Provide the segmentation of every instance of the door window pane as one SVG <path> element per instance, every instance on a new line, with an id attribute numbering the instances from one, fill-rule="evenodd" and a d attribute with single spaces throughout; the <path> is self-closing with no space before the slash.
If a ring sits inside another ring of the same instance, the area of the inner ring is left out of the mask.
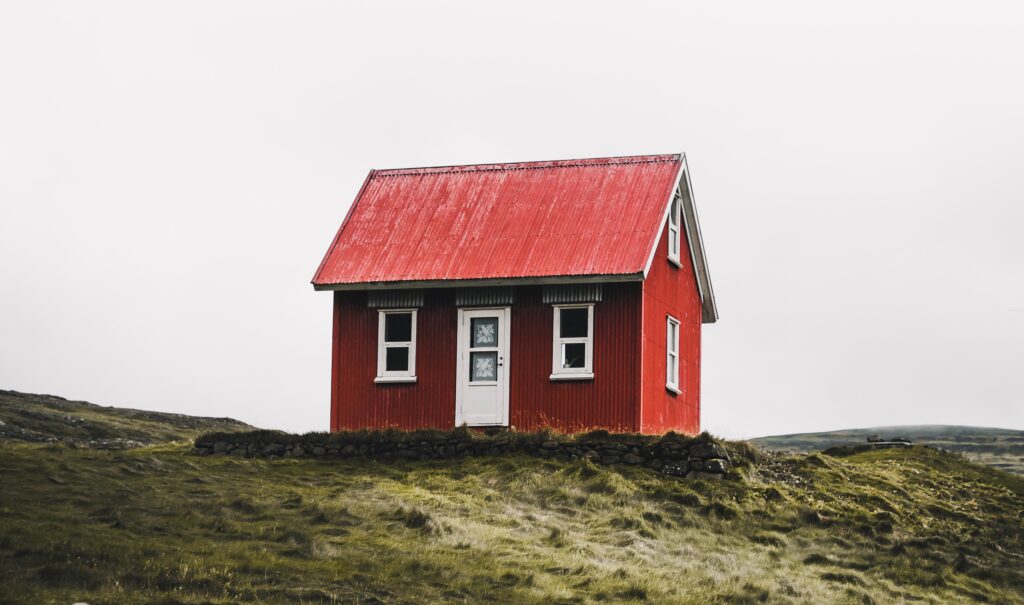
<path id="1" fill-rule="evenodd" d="M 498 318 L 494 317 L 489 317 L 485 318 L 471 318 L 471 347 L 475 348 L 480 347 L 498 347 Z"/>
<path id="2" fill-rule="evenodd" d="M 412 338 L 411 336 L 412 326 L 412 313 L 389 313 L 385 315 L 385 342 L 410 342 Z"/>
<path id="3" fill-rule="evenodd" d="M 560 338 L 584 338 L 588 336 L 589 308 L 568 308 L 566 309 L 561 309 L 560 324 Z"/>
<path id="4" fill-rule="evenodd" d="M 563 346 L 563 368 L 585 368 L 585 363 L 586 343 L 565 343 Z"/>
<path id="5" fill-rule="evenodd" d="M 386 371 L 408 371 L 409 367 L 409 351 L 408 347 L 388 347 L 386 350 L 386 360 L 385 367 Z"/>
<path id="6" fill-rule="evenodd" d="M 470 381 L 493 381 L 497 380 L 497 352 L 472 352 L 470 355 Z"/>

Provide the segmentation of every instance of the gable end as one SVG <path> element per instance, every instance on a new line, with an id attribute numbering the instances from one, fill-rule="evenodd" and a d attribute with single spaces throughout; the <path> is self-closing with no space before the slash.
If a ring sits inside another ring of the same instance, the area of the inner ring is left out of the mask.
<path id="1" fill-rule="evenodd" d="M 698 291 L 702 304 L 702 323 L 715 323 L 719 317 L 710 278 L 697 212 L 692 193 L 692 184 L 690 180 L 685 154 L 681 154 L 681 165 L 673 189 L 666 202 L 659 227 L 648 254 L 648 259 L 642 276 L 646 279 L 655 255 L 656 247 L 661 243 L 661 236 L 669 217 L 673 201 L 678 197 L 682 203 L 682 215 L 690 257 L 695 271 Z"/>

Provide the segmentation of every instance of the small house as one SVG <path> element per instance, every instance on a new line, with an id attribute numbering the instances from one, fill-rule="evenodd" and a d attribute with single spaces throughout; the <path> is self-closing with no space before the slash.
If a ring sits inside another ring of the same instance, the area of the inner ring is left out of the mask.
<path id="1" fill-rule="evenodd" d="M 611 431 L 657 433 L 673 430 L 692 434 L 700 431 L 701 327 L 718 319 L 685 157 L 678 154 L 370 171 L 312 280 L 315 289 L 334 293 L 330 429 L 398 428 L 513 427 L 523 431 L 549 427 L 568 432 L 603 428 Z"/>

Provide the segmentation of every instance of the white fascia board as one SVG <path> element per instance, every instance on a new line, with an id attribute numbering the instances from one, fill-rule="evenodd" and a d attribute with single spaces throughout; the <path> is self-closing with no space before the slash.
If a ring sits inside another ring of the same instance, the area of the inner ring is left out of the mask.
<path id="1" fill-rule="evenodd" d="M 683 197 L 684 209 L 684 217 L 692 212 L 692 225 L 688 217 L 684 219 L 688 233 L 688 242 L 696 273 L 697 280 L 700 287 L 703 306 L 702 313 L 702 323 L 715 323 L 718 318 L 717 306 L 710 277 L 706 254 L 701 233 L 693 188 L 685 156 L 684 153 L 683 160 L 684 171 L 683 175 L 686 180 L 686 193 Z"/>

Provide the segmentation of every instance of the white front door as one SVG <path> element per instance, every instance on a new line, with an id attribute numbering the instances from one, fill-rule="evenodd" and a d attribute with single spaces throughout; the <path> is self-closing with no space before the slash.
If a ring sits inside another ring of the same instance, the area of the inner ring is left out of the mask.
<path id="1" fill-rule="evenodd" d="M 458 310 L 457 384 L 455 426 L 502 426 L 508 424 L 509 329 L 510 307 L 464 310 Z"/>

